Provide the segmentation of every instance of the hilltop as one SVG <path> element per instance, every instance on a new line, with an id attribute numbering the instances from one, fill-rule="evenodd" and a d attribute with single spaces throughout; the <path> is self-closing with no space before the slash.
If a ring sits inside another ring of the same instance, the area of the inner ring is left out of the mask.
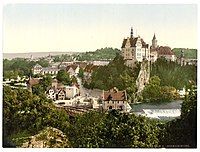
<path id="1" fill-rule="evenodd" d="M 181 50 L 184 50 L 184 54 L 185 58 L 190 59 L 197 59 L 197 49 L 190 49 L 186 48 L 188 49 L 182 48 L 175 48 L 171 51 L 173 51 L 177 57 L 180 57 L 181 54 Z"/>

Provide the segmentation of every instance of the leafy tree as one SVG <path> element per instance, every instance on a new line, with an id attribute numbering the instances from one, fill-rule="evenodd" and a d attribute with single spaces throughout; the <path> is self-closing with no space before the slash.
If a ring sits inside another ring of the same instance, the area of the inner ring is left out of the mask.
<path id="1" fill-rule="evenodd" d="M 79 70 L 78 77 L 82 78 L 82 80 L 84 76 L 84 72 L 83 68 L 80 68 Z"/>
<path id="2" fill-rule="evenodd" d="M 52 78 L 51 75 L 47 75 L 45 76 L 44 76 L 41 82 L 41 84 L 46 91 L 47 87 L 51 86 L 52 82 Z"/>
<path id="3" fill-rule="evenodd" d="M 41 94 L 38 96 L 34 94 L 29 94 L 31 93 L 27 90 L 17 89 L 13 90 L 9 87 L 5 86 L 3 89 L 3 127 L 5 134 L 4 140 L 6 138 L 12 140 L 16 134 L 19 138 L 19 136 L 24 136 L 22 133 L 27 132 L 29 136 L 35 134 L 39 131 L 45 127 L 50 126 L 57 128 L 63 131 L 67 131 L 68 125 L 69 127 L 68 119 L 69 121 L 68 116 L 65 111 L 61 109 L 59 110 L 53 105 L 51 100 L 47 99 L 46 96 L 41 95 Z M 18 139 L 13 140 L 17 142 Z"/>
<path id="4" fill-rule="evenodd" d="M 64 70 L 60 70 L 59 72 L 58 70 L 58 73 L 56 77 L 57 80 L 62 83 L 68 85 L 72 84 L 71 83 L 70 77 L 68 73 Z"/>
<path id="5" fill-rule="evenodd" d="M 181 112 L 181 117 L 178 119 L 176 119 L 167 123 L 163 126 L 163 133 L 160 139 L 161 139 L 160 144 L 164 146 L 165 147 L 171 148 L 171 147 L 175 148 L 179 147 L 184 148 L 196 148 L 197 146 L 197 94 L 196 89 L 192 88 L 188 96 L 187 95 L 182 105 Z"/>
<path id="6" fill-rule="evenodd" d="M 112 147 L 116 148 L 125 147 L 141 147 L 139 148 L 146 147 L 157 147 L 159 142 L 158 135 L 159 137 L 160 130 L 158 126 L 158 121 L 150 120 L 144 117 L 138 117 L 134 115 L 122 114 L 117 111 L 114 110 L 107 113 L 109 114 L 96 112 L 91 112 L 80 115 L 76 117 L 74 122 L 71 126 L 68 136 L 71 142 L 73 147 Z"/>
<path id="7" fill-rule="evenodd" d="M 160 81 L 159 77 L 155 76 L 154 76 L 150 78 L 149 82 L 150 83 L 146 85 L 142 93 L 142 95 L 145 100 L 149 100 L 151 102 L 155 102 L 159 100 L 160 98 L 161 92 Z"/>
<path id="8" fill-rule="evenodd" d="M 154 76 L 150 78 L 149 83 L 150 84 L 147 84 L 142 92 L 142 96 L 144 100 L 144 101 L 157 102 L 167 102 L 172 101 L 172 100 L 177 98 L 178 96 L 176 92 L 176 89 L 174 87 L 166 86 L 161 86 L 161 81 L 159 77 L 158 76 Z"/>
<path id="9" fill-rule="evenodd" d="M 173 99 L 177 99 L 179 95 L 177 93 L 176 89 L 174 87 L 166 86 L 161 86 L 161 95 L 160 99 L 163 101 L 172 101 Z"/>
<path id="10" fill-rule="evenodd" d="M 120 90 L 127 90 L 130 99 L 131 98 L 135 95 L 134 94 L 135 90 L 136 92 L 135 81 L 140 68 L 141 67 L 137 66 L 133 69 L 130 68 L 126 66 L 122 56 L 118 54 L 114 59 L 114 60 L 109 63 L 109 65 L 97 68 L 92 74 L 91 79 L 91 81 L 89 85 L 90 87 L 92 86 L 95 88 L 101 89 L 108 90 L 114 87 L 116 87 Z"/>
<path id="11" fill-rule="evenodd" d="M 77 78 L 74 76 L 72 76 L 71 79 L 71 83 L 76 84 L 77 84 Z"/>
<path id="12" fill-rule="evenodd" d="M 49 60 L 48 62 L 45 58 L 41 58 L 40 60 L 36 62 L 37 65 L 37 63 L 43 67 L 48 67 L 49 65 Z"/>
<path id="13" fill-rule="evenodd" d="M 180 57 L 182 49 L 183 51 L 184 49 L 184 54 L 185 58 L 197 59 L 197 49 L 191 49 L 179 48 L 175 48 L 171 51 L 173 51 L 177 57 Z"/>
<path id="14" fill-rule="evenodd" d="M 164 58 L 159 58 L 156 62 L 152 64 L 151 69 L 151 77 L 155 75 L 159 77 L 161 80 L 161 86 L 171 86 L 177 89 L 181 89 L 185 86 L 189 85 L 189 80 L 193 80 L 196 84 L 197 80 L 197 68 L 195 65 L 191 65 L 181 66 L 180 64 L 170 61 L 170 62 L 168 61 Z"/>
<path id="15" fill-rule="evenodd" d="M 76 55 L 73 55 L 73 58 L 75 58 L 79 61 L 88 61 L 103 60 L 111 60 L 115 58 L 116 54 L 117 54 L 121 51 L 120 50 L 111 48 L 107 48 L 108 47 L 104 48 L 98 49 L 96 51 L 92 52 L 80 53 Z"/>
<path id="16" fill-rule="evenodd" d="M 39 95 L 45 92 L 45 88 L 40 84 L 35 84 L 37 85 L 32 86 L 32 93 L 38 95 Z"/>

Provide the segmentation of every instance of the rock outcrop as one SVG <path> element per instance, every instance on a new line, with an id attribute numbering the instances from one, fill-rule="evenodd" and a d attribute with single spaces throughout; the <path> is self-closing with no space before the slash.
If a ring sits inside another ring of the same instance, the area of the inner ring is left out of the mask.
<path id="1" fill-rule="evenodd" d="M 39 134 L 29 137 L 29 141 L 22 144 L 21 148 L 61 148 L 70 147 L 69 144 L 68 139 L 67 141 L 66 135 L 63 134 L 63 132 L 55 128 L 49 127 L 45 128 L 47 129 L 42 130 Z"/>
<path id="2" fill-rule="evenodd" d="M 141 62 L 141 66 L 140 71 L 138 77 L 136 81 L 137 90 L 136 97 L 137 99 L 137 96 L 141 96 L 140 95 L 143 90 L 145 86 L 145 85 L 149 83 L 150 75 L 150 65 L 149 61 L 145 60 Z"/>

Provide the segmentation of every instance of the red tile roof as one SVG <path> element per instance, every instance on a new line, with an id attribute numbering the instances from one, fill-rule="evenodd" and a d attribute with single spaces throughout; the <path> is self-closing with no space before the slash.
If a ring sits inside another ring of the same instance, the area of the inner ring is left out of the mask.
<path id="1" fill-rule="evenodd" d="M 158 55 L 174 55 L 174 53 L 171 49 L 170 47 L 166 46 L 160 46 L 157 51 L 158 53 Z"/>
<path id="2" fill-rule="evenodd" d="M 39 78 L 29 78 L 28 82 L 26 83 L 29 84 L 31 86 L 38 84 L 39 84 L 40 80 Z"/>
<path id="3" fill-rule="evenodd" d="M 127 99 L 126 95 L 126 91 L 119 91 L 115 90 L 111 90 L 109 91 L 104 91 L 103 94 L 103 100 L 106 101 L 112 100 L 113 101 L 122 101 Z"/>

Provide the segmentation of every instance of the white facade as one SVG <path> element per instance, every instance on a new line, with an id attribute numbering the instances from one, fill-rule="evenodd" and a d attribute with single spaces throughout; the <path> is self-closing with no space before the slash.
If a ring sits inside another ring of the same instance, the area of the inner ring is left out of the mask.
<path id="1" fill-rule="evenodd" d="M 137 62 L 142 62 L 144 58 L 145 59 L 150 60 L 150 49 L 148 48 L 148 44 L 146 44 L 143 40 L 143 39 L 138 36 L 139 37 L 132 38 L 134 37 L 129 38 L 129 36 L 126 40 L 125 38 L 122 45 L 122 50 L 121 52 L 123 57 L 125 61 L 127 66 L 133 67 L 136 61 Z"/>
<path id="2" fill-rule="evenodd" d="M 48 68 L 43 68 L 42 70 L 42 74 L 45 75 L 46 74 L 57 75 L 57 74 L 59 70 L 60 69 L 55 68 L 51 68 L 47 67 Z"/>
<path id="3" fill-rule="evenodd" d="M 66 97 L 70 99 L 75 97 L 75 96 L 79 95 L 80 91 L 79 90 L 76 86 L 65 86 L 66 96 Z"/>
<path id="4" fill-rule="evenodd" d="M 151 52 L 150 55 L 150 60 L 151 62 L 155 62 L 158 58 L 158 54 L 155 50 L 154 52 Z"/>
<path id="5" fill-rule="evenodd" d="M 56 93 L 54 89 L 52 88 L 47 91 L 49 92 L 45 94 L 47 94 L 47 98 L 50 99 L 56 100 Z"/>
<path id="6" fill-rule="evenodd" d="M 37 64 L 33 67 L 33 74 L 35 75 L 36 74 L 40 74 L 41 73 L 43 68 L 42 67 L 41 65 Z"/>
<path id="7" fill-rule="evenodd" d="M 104 66 L 109 64 L 109 61 L 93 61 L 92 64 L 96 66 Z"/>

